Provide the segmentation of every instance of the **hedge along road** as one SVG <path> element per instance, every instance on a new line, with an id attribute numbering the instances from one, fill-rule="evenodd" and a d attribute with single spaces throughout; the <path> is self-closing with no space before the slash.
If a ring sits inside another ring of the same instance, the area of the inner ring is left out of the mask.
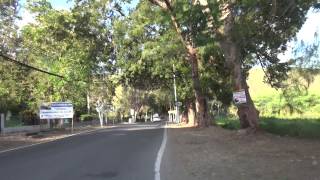
<path id="1" fill-rule="evenodd" d="M 159 123 L 158 124 L 138 125 L 128 125 L 110 130 L 104 130 L 88 133 L 34 146 L 2 153 L 0 153 L 0 179 L 11 180 L 23 179 L 26 180 L 69 180 L 73 179 L 82 180 L 107 179 L 122 180 L 151 180 L 155 178 L 155 164 L 162 162 L 156 162 L 160 147 L 163 143 L 164 133 L 163 124 Z"/>

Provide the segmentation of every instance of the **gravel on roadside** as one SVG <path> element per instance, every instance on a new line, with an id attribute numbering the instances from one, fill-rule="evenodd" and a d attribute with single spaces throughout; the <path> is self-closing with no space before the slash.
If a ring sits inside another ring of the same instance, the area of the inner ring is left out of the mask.
<path id="1" fill-rule="evenodd" d="M 303 179 L 312 180 L 320 180 L 320 140 L 300 139 L 288 137 L 282 137 L 262 132 L 252 135 L 246 135 L 237 131 L 226 130 L 218 127 L 213 127 L 202 129 L 173 125 L 168 125 L 168 142 L 161 168 L 161 179 L 164 180 L 255 180 L 283 180 L 287 179 L 292 180 L 299 180 Z"/>

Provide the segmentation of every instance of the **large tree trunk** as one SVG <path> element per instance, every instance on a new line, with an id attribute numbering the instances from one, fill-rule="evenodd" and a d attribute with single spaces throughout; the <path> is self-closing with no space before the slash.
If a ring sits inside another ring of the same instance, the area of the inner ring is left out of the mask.
<path id="1" fill-rule="evenodd" d="M 241 56 L 240 49 L 232 37 L 232 30 L 234 27 L 234 14 L 232 10 L 232 4 L 226 3 L 221 5 L 220 8 L 222 15 L 221 19 L 224 23 L 221 29 L 218 29 L 214 24 L 214 19 L 211 12 L 211 9 L 209 8 L 207 0 L 193 0 L 193 4 L 199 3 L 203 8 L 202 12 L 208 16 L 207 23 L 210 30 L 212 34 L 218 35 L 220 40 L 220 44 L 226 60 L 226 63 L 231 72 L 233 83 L 233 87 L 234 91 L 244 90 L 246 95 L 247 103 L 238 105 L 238 115 L 240 120 L 241 128 L 249 128 L 255 131 L 258 128 L 259 112 L 255 107 L 250 95 L 247 84 L 246 80 L 242 74 L 241 61 Z"/>
<path id="2" fill-rule="evenodd" d="M 237 113 L 239 117 L 241 128 L 250 128 L 255 131 L 258 127 L 259 113 L 255 107 L 250 95 L 246 80 L 243 75 L 242 72 L 240 58 L 238 51 L 239 49 L 236 44 L 232 43 L 231 43 L 229 48 L 226 48 L 225 55 L 230 68 L 232 73 L 233 87 L 234 91 L 240 91 L 244 90 L 246 95 L 246 99 L 247 101 L 246 103 L 237 105 L 238 109 Z"/>
<path id="3" fill-rule="evenodd" d="M 230 6 L 227 3 L 224 7 L 223 14 L 224 19 L 223 36 L 220 42 L 226 61 L 226 63 L 231 72 L 232 81 L 233 83 L 233 87 L 234 91 L 245 91 L 247 103 L 237 105 L 238 109 L 237 113 L 239 117 L 241 125 L 241 128 L 249 128 L 254 131 L 258 129 L 259 111 L 255 107 L 250 95 L 246 81 L 242 73 L 242 69 L 241 56 L 240 49 L 237 43 L 233 41 L 232 34 L 232 30 L 234 27 L 234 15 Z"/>
<path id="4" fill-rule="evenodd" d="M 196 49 L 189 45 L 187 48 L 188 49 L 188 53 L 189 59 L 192 69 L 192 83 L 195 95 L 196 115 L 196 123 L 195 125 L 199 127 L 205 127 L 209 126 L 209 121 L 208 116 L 206 99 L 204 95 L 203 94 L 199 77 L 199 74 L 198 69 L 199 71 L 198 63 L 198 59 Z"/>
<path id="5" fill-rule="evenodd" d="M 188 125 L 193 126 L 197 126 L 197 123 L 195 119 L 195 110 L 194 103 L 193 101 L 189 101 L 187 104 L 187 113 L 188 121 Z"/>

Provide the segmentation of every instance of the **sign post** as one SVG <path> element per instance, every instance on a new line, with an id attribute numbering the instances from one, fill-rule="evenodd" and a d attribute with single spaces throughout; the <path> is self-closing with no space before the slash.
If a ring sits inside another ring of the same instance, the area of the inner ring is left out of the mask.
<path id="1" fill-rule="evenodd" d="M 74 118 L 72 118 L 71 125 L 71 132 L 73 135 L 74 129 Z"/>

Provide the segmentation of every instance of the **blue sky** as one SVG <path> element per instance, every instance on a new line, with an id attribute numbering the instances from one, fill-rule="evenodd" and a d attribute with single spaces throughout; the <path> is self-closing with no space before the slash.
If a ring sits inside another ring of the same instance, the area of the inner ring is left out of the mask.
<path id="1" fill-rule="evenodd" d="M 20 28 L 27 24 L 31 22 L 34 22 L 34 16 L 31 14 L 24 8 L 26 3 L 26 0 L 21 0 L 20 3 L 21 8 L 19 13 L 22 18 L 22 20 L 18 22 L 18 25 Z M 58 9 L 69 9 L 73 4 L 72 2 L 68 2 L 65 0 L 49 0 L 49 1 L 53 7 L 53 8 Z"/>
<path id="2" fill-rule="evenodd" d="M 59 9 L 67 9 L 71 7 L 73 3 L 72 4 L 72 0 L 71 2 L 67 2 L 67 0 L 48 0 L 52 5 L 54 8 Z M 20 1 L 21 5 L 24 5 L 26 2 L 26 0 L 22 0 Z"/>
<path id="3" fill-rule="evenodd" d="M 24 7 L 26 3 L 26 0 L 21 0 L 20 2 L 21 8 L 19 14 L 21 15 L 22 19 L 18 24 L 19 27 L 21 27 L 31 22 L 34 22 L 34 18 L 32 14 L 31 14 L 27 11 L 26 11 Z M 53 8 L 58 9 L 70 9 L 73 5 L 73 1 L 71 0 L 48 0 L 51 4 Z M 136 6 L 139 0 L 132 0 L 132 1 L 129 6 L 128 3 L 124 8 L 125 12 L 129 11 L 127 10 Z"/>
<path id="4" fill-rule="evenodd" d="M 309 11 L 307 14 L 307 18 L 304 24 L 297 34 L 297 39 L 298 41 L 302 41 L 306 44 L 312 44 L 315 40 L 315 34 L 316 32 L 319 36 L 320 34 L 320 11 L 309 10 Z M 288 45 L 288 49 L 284 54 L 280 54 L 278 57 L 283 61 L 287 61 L 295 56 L 293 55 L 292 50 L 294 48 L 295 48 L 296 43 L 293 41 L 292 41 L 287 44 Z"/>

